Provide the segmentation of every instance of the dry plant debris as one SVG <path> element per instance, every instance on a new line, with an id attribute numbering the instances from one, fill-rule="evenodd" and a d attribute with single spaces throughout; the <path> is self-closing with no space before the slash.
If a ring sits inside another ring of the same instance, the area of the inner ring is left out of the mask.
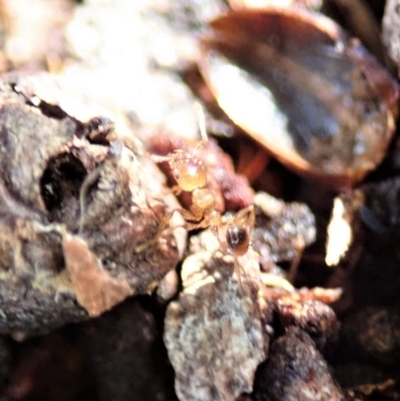
<path id="1" fill-rule="evenodd" d="M 230 11 L 210 22 L 208 32 L 202 37 L 201 44 L 202 54 L 199 61 L 204 78 L 223 109 L 232 120 L 286 166 L 307 178 L 320 179 L 323 183 L 338 187 L 350 186 L 360 181 L 383 160 L 395 130 L 399 92 L 397 83 L 389 73 L 359 42 L 348 37 L 344 30 L 331 19 L 298 7 L 279 8 L 278 4 L 257 9 L 243 9 Z"/>

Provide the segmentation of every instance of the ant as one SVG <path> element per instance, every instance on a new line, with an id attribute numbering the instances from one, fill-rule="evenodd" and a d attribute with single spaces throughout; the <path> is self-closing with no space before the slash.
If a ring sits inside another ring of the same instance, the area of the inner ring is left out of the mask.
<path id="1" fill-rule="evenodd" d="M 204 147 L 207 141 L 204 112 L 199 106 L 200 118 L 200 127 L 201 141 L 193 151 L 177 149 L 165 156 L 154 156 L 153 159 L 157 162 L 167 162 L 176 181 L 173 191 L 178 195 L 184 191 L 191 193 L 191 204 L 189 209 L 175 209 L 165 215 L 161 221 L 155 240 L 156 242 L 168 225 L 174 213 L 179 212 L 185 221 L 184 228 L 190 231 L 209 227 L 213 233 L 218 239 L 223 249 L 236 258 L 245 255 L 249 249 L 251 238 L 251 231 L 254 225 L 255 217 L 253 204 L 230 216 L 223 216 L 216 208 L 216 199 L 211 190 L 207 188 L 208 172 L 206 165 L 196 154 L 199 149 Z M 224 230 L 225 238 L 222 242 L 219 234 L 220 230 Z M 139 251 L 147 248 L 148 242 L 139 247 Z"/>

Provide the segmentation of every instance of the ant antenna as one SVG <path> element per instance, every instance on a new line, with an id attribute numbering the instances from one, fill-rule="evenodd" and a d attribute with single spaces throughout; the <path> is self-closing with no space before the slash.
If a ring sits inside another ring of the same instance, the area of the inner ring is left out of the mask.
<path id="1" fill-rule="evenodd" d="M 204 107 L 198 102 L 197 101 L 194 105 L 196 111 L 198 122 L 199 130 L 201 138 L 201 140 L 198 146 L 197 145 L 198 148 L 203 146 L 208 142 L 208 138 L 206 124 L 206 117 Z"/>

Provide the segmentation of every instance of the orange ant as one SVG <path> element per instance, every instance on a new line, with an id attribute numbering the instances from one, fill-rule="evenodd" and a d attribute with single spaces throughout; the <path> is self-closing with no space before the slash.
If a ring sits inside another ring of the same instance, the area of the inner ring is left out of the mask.
<path id="1" fill-rule="evenodd" d="M 175 209 L 164 216 L 159 226 L 158 233 L 155 239 L 157 241 L 166 228 L 175 212 L 179 212 L 185 221 L 184 227 L 189 231 L 209 227 L 214 234 L 218 239 L 226 252 L 236 257 L 245 255 L 250 247 L 251 233 L 255 218 L 253 204 L 228 217 L 224 216 L 216 210 L 216 202 L 214 194 L 207 188 L 208 174 L 207 168 L 203 162 L 197 157 L 196 152 L 198 149 L 204 147 L 207 141 L 204 112 L 202 108 L 198 108 L 201 115 L 199 119 L 201 122 L 200 127 L 201 141 L 194 151 L 190 151 L 178 149 L 165 156 L 154 156 L 155 162 L 168 162 L 172 174 L 176 181 L 176 185 L 173 189 L 176 194 L 180 194 L 182 191 L 191 192 L 191 204 L 189 209 Z M 221 228 L 225 233 L 225 238 L 223 243 L 218 235 Z M 143 246 L 148 246 L 148 243 Z M 142 245 L 141 250 L 144 249 Z"/>

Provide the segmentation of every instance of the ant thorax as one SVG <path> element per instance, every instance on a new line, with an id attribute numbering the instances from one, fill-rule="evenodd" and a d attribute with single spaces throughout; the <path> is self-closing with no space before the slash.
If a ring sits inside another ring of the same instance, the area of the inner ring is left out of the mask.
<path id="1" fill-rule="evenodd" d="M 202 211 L 202 214 L 205 215 L 211 214 L 215 209 L 216 205 L 215 198 L 209 189 L 205 188 L 197 188 L 192 193 L 192 209 L 194 208 Z"/>

